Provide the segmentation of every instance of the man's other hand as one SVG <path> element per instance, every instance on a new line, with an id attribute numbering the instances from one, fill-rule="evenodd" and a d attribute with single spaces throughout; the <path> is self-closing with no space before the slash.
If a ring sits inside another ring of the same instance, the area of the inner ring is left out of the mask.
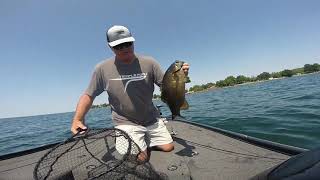
<path id="1" fill-rule="evenodd" d="M 188 74 L 189 68 L 189 64 L 188 63 L 184 63 L 182 67 L 182 69 L 187 76 Z"/>

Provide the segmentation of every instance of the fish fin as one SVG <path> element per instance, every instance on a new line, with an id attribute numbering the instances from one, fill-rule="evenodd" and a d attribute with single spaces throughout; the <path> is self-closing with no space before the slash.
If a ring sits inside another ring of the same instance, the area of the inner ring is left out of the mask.
<path id="1" fill-rule="evenodd" d="M 184 80 L 185 83 L 190 83 L 191 81 L 189 77 L 190 76 L 186 76 Z"/>
<path id="2" fill-rule="evenodd" d="M 185 99 L 184 102 L 180 108 L 181 110 L 185 110 L 189 108 L 189 105 L 187 101 Z"/>

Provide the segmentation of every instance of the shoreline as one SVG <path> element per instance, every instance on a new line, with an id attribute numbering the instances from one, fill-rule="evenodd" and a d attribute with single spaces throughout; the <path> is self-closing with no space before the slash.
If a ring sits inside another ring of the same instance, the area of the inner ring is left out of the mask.
<path id="1" fill-rule="evenodd" d="M 221 89 L 235 87 L 240 86 L 253 84 L 267 82 L 267 81 L 280 80 L 293 77 L 302 76 L 310 75 L 315 74 L 320 74 L 320 71 L 317 72 L 309 73 L 304 74 L 294 75 L 290 77 L 283 77 L 270 79 L 266 80 L 262 80 L 251 82 L 247 82 L 239 84 L 237 84 L 230 86 L 220 87 L 216 87 L 216 86 L 205 89 L 200 91 L 188 92 L 185 94 L 191 94 L 203 92 L 215 90 L 217 89 Z"/>

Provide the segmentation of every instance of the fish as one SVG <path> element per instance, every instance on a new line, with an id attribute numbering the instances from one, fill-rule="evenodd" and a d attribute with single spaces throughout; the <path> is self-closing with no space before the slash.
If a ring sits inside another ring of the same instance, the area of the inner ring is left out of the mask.
<path id="1" fill-rule="evenodd" d="M 190 78 L 186 75 L 182 69 L 182 64 L 183 66 L 184 62 L 178 60 L 173 63 L 170 66 L 166 71 L 163 78 L 161 88 L 161 100 L 168 105 L 170 110 L 172 114 L 172 119 L 173 119 L 178 116 L 182 116 L 180 114 L 180 110 L 185 110 L 189 108 L 189 105 L 185 98 L 185 83 L 190 82 Z"/>

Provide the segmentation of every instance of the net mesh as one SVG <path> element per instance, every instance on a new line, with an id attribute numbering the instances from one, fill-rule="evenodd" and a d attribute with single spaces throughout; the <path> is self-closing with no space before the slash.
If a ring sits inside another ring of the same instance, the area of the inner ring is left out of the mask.
<path id="1" fill-rule="evenodd" d="M 53 179 L 57 180 L 69 179 L 67 180 L 77 179 L 75 180 L 93 179 L 97 180 L 104 179 L 138 179 L 168 179 L 165 174 L 156 172 L 153 167 L 149 162 L 140 162 L 137 155 L 142 151 L 140 149 L 123 130 L 115 129 L 101 129 L 99 130 L 87 130 L 83 135 L 77 135 L 54 147 L 43 156 L 36 165 L 34 171 L 34 179 L 39 180 Z"/>

